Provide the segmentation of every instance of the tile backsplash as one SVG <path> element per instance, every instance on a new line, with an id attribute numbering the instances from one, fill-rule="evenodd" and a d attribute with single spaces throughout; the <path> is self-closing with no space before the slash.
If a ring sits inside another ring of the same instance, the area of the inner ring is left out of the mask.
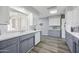
<path id="1" fill-rule="evenodd" d="M 0 25 L 0 34 L 5 34 L 7 31 L 7 25 Z"/>

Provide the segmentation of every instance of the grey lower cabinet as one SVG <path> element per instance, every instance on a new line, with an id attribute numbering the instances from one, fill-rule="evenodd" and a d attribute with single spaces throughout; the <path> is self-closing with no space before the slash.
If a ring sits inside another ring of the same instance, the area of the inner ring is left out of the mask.
<path id="1" fill-rule="evenodd" d="M 18 44 L 18 39 L 20 38 L 13 38 L 11 39 L 0 41 L 0 53 L 18 53 L 19 48 L 18 50 L 19 47 Z"/>
<path id="2" fill-rule="evenodd" d="M 71 34 L 67 32 L 64 33 L 66 33 L 66 37 L 65 40 L 69 48 L 72 53 L 79 53 L 79 39 L 74 36 Z"/>
<path id="3" fill-rule="evenodd" d="M 31 37 L 29 38 L 24 40 L 20 42 L 20 53 L 24 53 L 29 51 L 34 45 L 32 44 L 34 44 L 33 41 L 33 37 Z"/>
<path id="4" fill-rule="evenodd" d="M 20 42 L 20 51 L 18 52 L 23 53 L 28 51 L 28 40 L 27 40 Z"/>
<path id="5" fill-rule="evenodd" d="M 49 36 L 58 37 L 60 37 L 60 30 L 49 30 L 48 33 Z"/>
<path id="6" fill-rule="evenodd" d="M 18 48 L 17 44 L 14 44 L 10 46 L 9 47 L 2 49 L 6 51 L 3 53 L 18 53 Z"/>
<path id="7" fill-rule="evenodd" d="M 35 44 L 33 40 L 34 40 L 34 36 L 30 38 L 29 37 L 28 44 L 28 50 L 32 48 L 32 46 L 33 48 Z"/>
<path id="8" fill-rule="evenodd" d="M 34 34 L 30 34 L 28 35 L 24 35 L 20 37 L 20 51 L 18 52 L 23 53 L 28 52 L 33 46 L 34 48 L 35 42 L 34 44 L 35 39 L 34 35 L 35 36 Z"/>
<path id="9" fill-rule="evenodd" d="M 28 52 L 33 46 L 34 48 L 35 42 L 35 35 L 33 34 L 28 34 L 30 35 L 25 35 L 18 37 L 5 40 L 1 41 L 0 42 L 0 53 L 23 53 Z"/>
<path id="10" fill-rule="evenodd" d="M 71 52 L 73 52 L 73 37 L 70 33 L 66 32 L 66 38 L 65 39 L 68 46 Z"/>
<path id="11" fill-rule="evenodd" d="M 73 40 L 74 38 L 73 43 L 73 50 L 75 53 L 79 53 L 79 42 L 78 38 L 73 36 Z"/>
<path id="12" fill-rule="evenodd" d="M 71 38 L 69 38 L 67 42 L 69 48 L 72 53 L 73 51 L 73 39 Z"/>

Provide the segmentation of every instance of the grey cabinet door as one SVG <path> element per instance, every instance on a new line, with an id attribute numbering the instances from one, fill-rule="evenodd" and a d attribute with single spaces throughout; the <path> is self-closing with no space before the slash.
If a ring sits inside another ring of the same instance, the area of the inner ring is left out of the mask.
<path id="1" fill-rule="evenodd" d="M 29 42 L 26 38 L 24 41 L 20 42 L 20 53 L 24 53 L 28 51 L 28 44 Z"/>
<path id="2" fill-rule="evenodd" d="M 0 53 L 18 53 L 19 45 L 18 47 L 18 42 L 19 38 L 13 38 L 11 39 L 0 41 Z"/>
<path id="3" fill-rule="evenodd" d="M 60 37 L 60 31 L 58 30 L 49 30 L 48 33 L 49 36 L 58 37 Z"/>
<path id="4" fill-rule="evenodd" d="M 76 52 L 79 53 L 79 39 L 77 42 L 76 48 L 77 46 Z"/>
<path id="5" fill-rule="evenodd" d="M 34 37 L 30 37 L 32 38 L 29 38 L 28 43 L 28 49 L 31 49 L 34 45 Z"/>
<path id="6" fill-rule="evenodd" d="M 20 37 L 20 48 L 19 52 L 22 53 L 28 52 L 34 45 L 34 36 L 36 35 L 32 34 L 27 34 L 29 35 L 24 35 Z"/>
<path id="7" fill-rule="evenodd" d="M 74 38 L 70 33 L 66 32 L 66 36 L 65 40 L 71 52 L 73 52 L 73 40 Z"/>
<path id="8" fill-rule="evenodd" d="M 73 38 L 74 36 L 73 45 L 73 52 L 75 53 L 79 53 L 79 42 L 78 37 L 77 39 L 74 35 Z"/>
<path id="9" fill-rule="evenodd" d="M 70 39 L 68 39 L 67 43 L 69 48 L 72 53 L 73 51 L 73 42 L 72 38 Z"/>
<path id="10" fill-rule="evenodd" d="M 34 37 L 33 36 L 25 39 L 21 38 L 24 39 L 20 41 L 20 53 L 24 53 L 29 51 L 34 45 Z"/>

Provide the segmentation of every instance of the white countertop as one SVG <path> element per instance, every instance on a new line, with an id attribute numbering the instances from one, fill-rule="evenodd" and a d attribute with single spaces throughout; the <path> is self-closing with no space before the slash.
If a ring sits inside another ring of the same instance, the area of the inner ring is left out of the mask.
<path id="1" fill-rule="evenodd" d="M 79 33 L 75 32 L 71 32 L 67 31 L 68 32 L 74 36 L 78 38 L 79 38 Z"/>
<path id="2" fill-rule="evenodd" d="M 37 30 L 35 31 L 22 32 L 18 32 L 8 33 L 1 35 L 0 36 L 0 41 L 5 40 L 16 37 L 28 34 L 34 33 L 39 31 L 41 30 Z"/>

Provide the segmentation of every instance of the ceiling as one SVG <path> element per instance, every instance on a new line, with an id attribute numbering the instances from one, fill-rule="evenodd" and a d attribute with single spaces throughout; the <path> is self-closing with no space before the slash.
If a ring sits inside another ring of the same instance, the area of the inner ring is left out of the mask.
<path id="1" fill-rule="evenodd" d="M 31 6 L 38 11 L 40 13 L 39 16 L 41 18 L 47 17 L 53 15 L 58 15 L 63 14 L 66 7 L 67 6 Z M 50 14 L 49 11 L 50 10 L 52 9 L 57 9 L 57 13 L 53 14 Z"/>
<path id="2" fill-rule="evenodd" d="M 47 17 L 50 16 L 60 15 L 65 13 L 65 11 L 72 10 L 76 7 L 74 6 L 75 7 L 71 6 L 22 6 L 25 8 L 29 10 L 33 13 L 36 14 L 41 18 Z M 57 10 L 57 13 L 52 14 L 51 15 L 49 11 L 52 10 L 55 9 Z"/>

